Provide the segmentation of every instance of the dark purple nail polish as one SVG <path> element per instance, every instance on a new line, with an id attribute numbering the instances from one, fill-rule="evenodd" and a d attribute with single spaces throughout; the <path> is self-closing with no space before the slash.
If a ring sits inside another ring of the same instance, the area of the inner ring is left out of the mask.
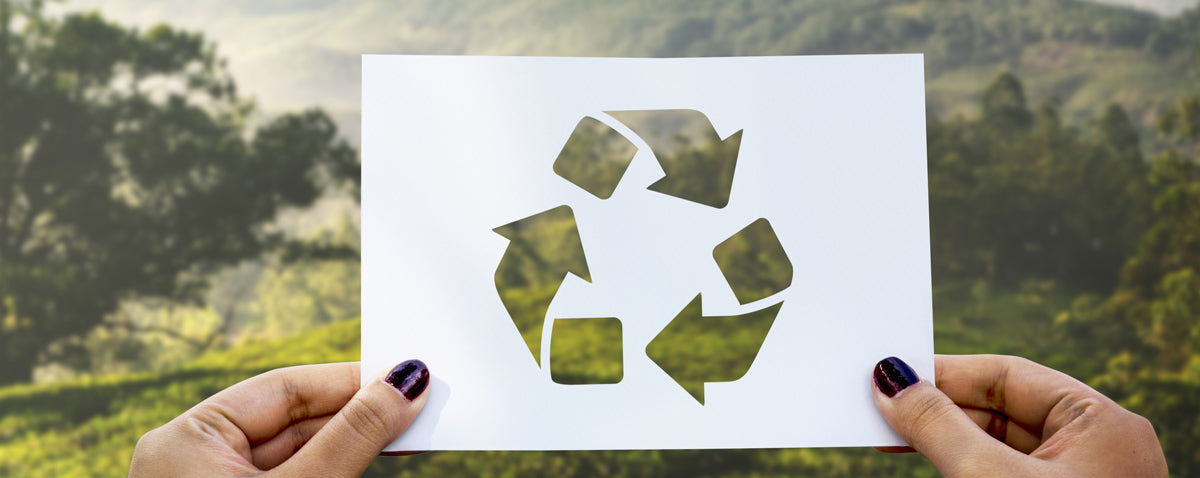
<path id="1" fill-rule="evenodd" d="M 915 371 L 903 361 L 896 357 L 889 357 L 877 363 L 874 369 L 874 380 L 879 390 L 889 397 L 893 397 L 899 392 L 916 383 L 920 380 Z"/>
<path id="2" fill-rule="evenodd" d="M 419 360 L 414 359 L 403 362 L 392 369 L 386 377 L 385 381 L 397 389 L 409 400 L 413 400 L 419 396 L 427 387 L 429 380 L 429 372 L 426 364 Z"/>

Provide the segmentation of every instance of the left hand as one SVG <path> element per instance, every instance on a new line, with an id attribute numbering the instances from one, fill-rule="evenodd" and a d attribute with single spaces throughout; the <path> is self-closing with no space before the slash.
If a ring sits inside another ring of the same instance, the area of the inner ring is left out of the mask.
<path id="1" fill-rule="evenodd" d="M 360 475 L 381 450 L 406 430 L 427 401 L 428 370 L 421 361 L 409 360 L 360 388 L 360 363 L 344 363 L 299 366 L 274 370 L 248 379 L 212 396 L 163 426 L 147 433 L 136 444 L 129 476 L 246 476 L 259 475 L 348 477 Z"/>

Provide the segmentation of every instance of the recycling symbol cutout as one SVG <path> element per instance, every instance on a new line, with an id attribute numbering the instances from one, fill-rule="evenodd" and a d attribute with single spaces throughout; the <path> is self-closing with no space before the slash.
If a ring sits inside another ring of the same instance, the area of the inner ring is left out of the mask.
<path id="1" fill-rule="evenodd" d="M 621 317 L 548 318 L 549 306 L 569 273 L 592 283 L 587 256 L 572 207 L 563 204 L 493 229 L 509 241 L 495 272 L 496 292 L 539 368 L 549 366 L 552 381 L 565 385 L 597 385 L 618 383 L 623 379 L 624 357 Z M 703 315 L 701 292 L 688 303 L 643 348 L 647 356 L 703 406 L 705 383 L 738 381 L 751 368 L 784 302 L 767 300 L 791 286 L 793 267 L 768 218 L 757 218 L 712 246 L 711 258 L 699 257 L 695 260 L 714 260 L 740 305 L 775 302 L 735 316 Z M 651 149 L 665 175 L 646 189 L 714 211 L 729 205 L 743 132 L 739 130 L 722 139 L 706 115 L 691 109 L 605 111 L 637 136 L 633 140 L 596 117 L 585 116 L 578 123 L 552 165 L 553 173 L 604 202 L 612 197 L 639 149 L 635 139 Z M 543 334 L 549 321 L 549 350 L 542 350 Z"/>

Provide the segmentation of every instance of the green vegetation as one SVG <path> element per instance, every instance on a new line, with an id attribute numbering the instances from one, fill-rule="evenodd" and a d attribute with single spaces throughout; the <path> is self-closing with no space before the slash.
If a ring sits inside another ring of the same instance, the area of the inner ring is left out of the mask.
<path id="1" fill-rule="evenodd" d="M 1081 129 L 1064 124 L 1052 103 L 1043 103 L 1033 112 L 1027 105 L 1022 86 L 1015 77 L 1003 73 L 982 93 L 980 118 L 929 122 L 929 172 L 934 282 L 981 278 L 1009 287 L 1029 279 L 1051 279 L 1083 290 L 1104 291 L 1112 287 L 1121 263 L 1131 254 L 1146 224 L 1151 192 L 1145 178 L 1147 167 L 1140 153 L 1138 133 L 1121 107 L 1113 105 Z"/>
<path id="2" fill-rule="evenodd" d="M 41 385 L 18 385 L 0 389 L 0 475 L 30 477 L 100 476 L 125 476 L 136 440 L 144 433 L 163 424 L 210 395 L 244 379 L 270 369 L 299 364 L 358 360 L 359 354 L 359 320 L 345 320 L 307 333 L 286 338 L 247 344 L 227 351 L 206 354 L 181 367 L 160 372 L 86 378 Z"/>
<path id="3" fill-rule="evenodd" d="M 637 56 L 925 52 L 929 104 L 929 173 L 936 344 L 939 353 L 1003 353 L 1025 356 L 1084 380 L 1154 422 L 1175 475 L 1200 474 L 1200 122 L 1200 7 L 1167 19 L 1110 7 L 1064 0 L 847 0 L 836 2 L 669 0 L 652 4 L 591 2 L 412 2 L 367 5 L 334 22 L 349 25 L 368 14 L 399 18 L 387 33 L 411 52 Z M 111 24 L 95 13 L 48 20 L 24 3 L 0 0 L 0 355 L 7 361 L 0 382 L 27 381 L 32 359 L 83 374 L 53 383 L 8 385 L 0 389 L 0 476 L 123 475 L 137 437 L 219 390 L 270 367 L 358 358 L 358 320 L 328 323 L 357 315 L 357 236 L 352 223 L 290 244 L 265 225 L 285 206 L 311 204 L 323 179 L 356 178 L 358 166 L 326 115 L 316 111 L 264 121 L 258 129 L 214 50 L 201 36 L 164 27 L 135 31 Z M 937 476 L 918 455 L 884 455 L 868 449 L 787 449 L 783 450 L 520 452 L 439 453 L 376 460 L 368 474 L 379 476 L 543 475 L 720 476 Z M 508 228 L 514 247 L 496 272 L 497 288 L 508 312 L 540 318 L 566 270 L 581 273 L 576 240 L 557 250 L 536 250 L 573 230 L 575 222 L 558 219 L 542 227 Z M 539 261 L 553 265 L 546 276 L 521 272 Z M 581 382 L 614 379 L 620 372 L 605 369 L 603 376 L 576 376 Z M 211 275 L 217 266 L 249 261 L 226 275 Z M 561 348 L 584 333 L 551 342 Z"/>
<path id="4" fill-rule="evenodd" d="M 646 345 L 645 354 L 701 404 L 704 404 L 705 382 L 730 382 L 740 379 L 747 373 L 755 359 L 783 304 L 779 303 L 737 316 L 702 316 L 702 295 L 698 294 Z"/>
<path id="5" fill-rule="evenodd" d="M 496 289 L 507 312 L 524 339 L 536 362 L 541 365 L 545 356 L 541 350 L 541 337 L 549 306 L 567 274 L 572 273 L 585 280 L 592 280 L 572 209 L 564 205 L 494 228 L 496 232 L 510 241 L 494 273 Z"/>
<path id="6" fill-rule="evenodd" d="M 554 319 L 552 326 L 552 334 L 550 352 L 550 368 L 552 380 L 557 383 L 570 385 L 581 384 L 611 384 L 620 382 L 624 375 L 623 365 L 624 357 L 622 343 L 622 324 L 619 318 L 603 317 L 601 318 L 580 318 Z"/>
<path id="7" fill-rule="evenodd" d="M 322 28 L 335 33 L 313 40 L 325 48 L 315 51 L 294 44 L 292 53 L 316 64 L 331 51 L 346 55 L 348 62 L 361 51 L 419 54 L 657 57 L 751 55 L 925 53 L 929 113 L 936 117 L 977 113 L 977 92 L 999 71 L 1007 70 L 1023 78 L 1033 98 L 1057 98 L 1065 118 L 1074 123 L 1096 114 L 1109 102 L 1118 100 L 1137 121 L 1148 141 L 1153 141 L 1151 122 L 1160 110 L 1190 92 L 1190 85 L 1200 82 L 1196 59 L 1200 52 L 1200 15 L 1195 8 L 1167 20 L 1129 9 L 1073 0 L 1016 0 L 999 2 L 982 0 L 850 0 L 807 2 L 775 0 L 668 0 L 652 2 L 569 2 L 460 0 L 452 2 L 425 0 L 390 4 L 360 3 Z M 346 104 L 357 104 L 358 97 L 344 91 L 344 84 L 313 85 L 311 94 Z"/>
<path id="8" fill-rule="evenodd" d="M 250 343 L 225 351 L 206 354 L 181 367 L 156 373 L 139 373 L 64 381 L 50 384 L 9 386 L 0 390 L 0 474 L 7 476 L 124 476 L 135 442 L 141 434 L 166 422 L 213 393 L 260 372 L 287 365 L 355 360 L 359 355 L 359 320 L 348 320 L 278 340 Z M 384 457 L 376 460 L 366 476 L 747 476 L 938 476 L 923 458 L 915 455 L 885 455 L 870 449 L 783 449 L 775 450 L 674 450 L 545 452 L 438 452 L 409 457 Z M 1017 294 L 990 294 L 978 291 L 974 295 L 938 290 L 937 340 L 942 353 L 1025 352 L 1030 347 L 1051 342 L 1044 333 L 1023 327 L 1028 323 L 1045 323 L 1044 318 L 1063 302 L 1054 292 L 1033 289 Z"/>
<path id="9" fill-rule="evenodd" d="M 317 109 L 275 118 L 252 130 L 248 125 L 254 104 L 238 98 L 233 80 L 209 43 L 199 34 L 178 31 L 164 25 L 141 32 L 111 24 L 95 13 L 47 19 L 37 1 L 27 5 L 0 0 L 0 359 L 0 384 L 28 382 L 42 356 L 70 355 L 72 348 L 50 349 L 57 340 L 87 334 L 126 298 L 146 297 L 196 302 L 208 286 L 208 274 L 220 267 L 259 257 L 284 239 L 264 228 L 283 208 L 310 206 L 339 173 L 354 170 L 358 154 L 341 138 L 329 117 Z"/>
<path id="10" fill-rule="evenodd" d="M 935 288 L 935 333 L 939 353 L 1007 353 L 1025 356 L 1078 376 L 1155 421 L 1174 472 L 1186 477 L 1196 470 L 1197 405 L 1200 389 L 1197 371 L 1197 270 L 1200 266 L 1194 218 L 1200 210 L 1200 165 L 1168 151 L 1150 162 L 1149 175 L 1125 177 L 1152 192 L 1153 204 L 1107 211 L 1127 219 L 1145 212 L 1149 229 L 1135 247 L 1116 287 L 1079 280 L 1072 265 L 1045 267 L 1042 259 L 1013 259 L 1011 269 L 989 269 L 986 261 L 955 269 L 947 254 L 963 250 L 963 257 L 981 257 L 998 243 L 988 234 L 935 234 L 935 239 L 953 244 L 945 253 L 936 245 L 934 257 L 941 270 Z M 24 476 L 122 475 L 137 437 L 206 397 L 246 377 L 277 366 L 354 359 L 358 354 L 358 320 L 342 322 L 280 340 L 252 343 L 199 357 L 183 366 L 161 372 L 89 378 L 42 385 L 21 385 L 0 389 L 0 473 Z M 928 463 L 916 455 L 886 455 L 867 449 L 786 449 L 778 450 L 713 450 L 534 452 L 446 452 L 375 460 L 368 476 L 477 475 L 593 476 L 597 475 L 676 476 L 816 475 L 825 476 L 938 476 Z M 1063 127 L 1047 132 L 1051 119 L 1045 109 L 1036 114 L 1021 105 L 1019 81 L 1001 76 L 989 90 L 989 115 L 948 126 L 936 137 L 962 148 L 993 141 L 979 129 L 1007 135 L 1006 143 L 1016 151 L 1034 151 L 1044 169 L 1054 172 L 1086 155 L 1094 168 L 1125 168 L 1131 144 L 1110 144 L 1120 133 L 1095 134 Z M 1060 203 L 1046 192 L 1071 186 L 1060 178 L 1026 184 L 1027 199 L 990 206 L 1011 215 Z M 979 181 L 968 190 L 991 191 L 1014 180 L 1013 175 L 976 173 L 965 175 Z M 988 169 L 996 166 L 985 161 L 969 166 L 931 168 L 931 179 Z M 953 219 L 965 230 L 990 224 L 992 215 Z M 995 199 L 982 193 L 957 197 L 967 209 Z M 1111 110 L 1096 121 L 1094 128 L 1123 124 Z M 954 148 L 931 147 L 931 160 L 953 156 Z M 1083 264 L 1106 252 L 1085 248 Z M 1068 240 L 1090 243 L 1092 236 L 1065 234 Z M 1111 187 L 1103 183 L 1073 183 L 1084 189 Z M 1113 237 L 1112 231 L 1084 229 L 1097 237 Z M 1047 217 L 1070 214 L 1051 209 Z M 947 220 L 935 209 L 935 223 Z M 1058 149 L 1048 147 L 1065 143 L 1074 147 Z"/>
<path id="11" fill-rule="evenodd" d="M 589 116 L 581 119 L 574 130 L 553 164 L 555 173 L 567 180 L 601 199 L 608 199 L 612 195 L 637 151 L 637 147 L 633 143 L 609 126 Z"/>
<path id="12" fill-rule="evenodd" d="M 767 218 L 759 218 L 714 247 L 712 255 L 726 280 L 740 303 L 745 304 L 769 297 L 789 287 L 793 278 L 793 269 L 792 264 Z"/>
<path id="13" fill-rule="evenodd" d="M 44 385 L 18 385 L 0 389 L 0 474 L 7 476 L 40 477 L 85 476 L 125 476 L 136 440 L 145 432 L 163 424 L 210 395 L 241 380 L 270 369 L 297 364 L 356 360 L 359 355 L 359 320 L 348 320 L 282 339 L 247 344 L 227 351 L 207 354 L 179 368 L 156 373 L 141 373 L 66 381 Z M 765 473 L 849 473 L 906 470 L 915 465 L 919 476 L 937 476 L 919 457 L 912 456 L 878 461 L 874 450 L 794 450 L 530 452 L 442 452 L 409 457 L 388 457 L 377 459 L 367 476 L 590 476 L 601 475 L 656 476 L 660 475 L 709 476 L 753 469 Z"/>

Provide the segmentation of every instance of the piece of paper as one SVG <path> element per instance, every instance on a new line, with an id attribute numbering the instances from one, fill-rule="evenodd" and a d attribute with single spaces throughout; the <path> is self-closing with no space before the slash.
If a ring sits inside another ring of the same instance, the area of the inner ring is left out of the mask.
<path id="1" fill-rule="evenodd" d="M 873 446 L 902 444 L 874 407 L 870 385 L 872 367 L 885 356 L 900 356 L 928 380 L 934 377 L 922 55 L 890 55 L 660 59 L 396 56 L 363 56 L 362 307 L 363 380 L 406 359 L 421 358 L 433 374 L 427 406 L 390 450 L 560 450 Z"/>

